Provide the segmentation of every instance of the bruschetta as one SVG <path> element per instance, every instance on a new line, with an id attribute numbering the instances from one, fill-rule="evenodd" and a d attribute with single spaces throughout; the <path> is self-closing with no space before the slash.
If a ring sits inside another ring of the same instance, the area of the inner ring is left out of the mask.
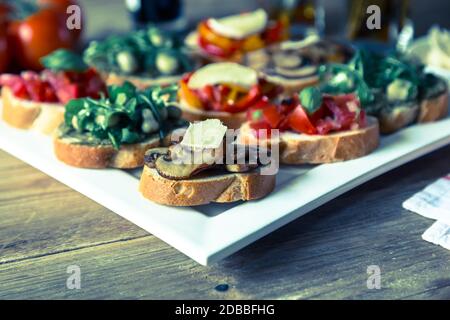
<path id="1" fill-rule="evenodd" d="M 319 66 L 325 63 L 346 63 L 350 61 L 355 53 L 355 49 L 350 46 L 330 40 L 321 39 L 317 36 L 310 36 L 305 39 L 298 41 L 286 41 L 263 48 L 259 50 L 250 52 L 245 55 L 242 63 L 260 72 L 265 79 L 272 83 L 279 85 L 284 88 L 283 93 L 288 96 L 294 94 L 302 89 L 319 83 Z"/>
<path id="2" fill-rule="evenodd" d="M 372 117 L 366 117 L 365 112 L 361 109 L 358 97 L 353 94 L 335 96 L 321 93 L 316 87 L 309 87 L 302 90 L 300 94 L 285 100 L 279 105 L 271 104 L 261 105 L 249 111 L 248 121 L 240 128 L 239 141 L 244 144 L 270 146 L 278 143 L 280 163 L 293 165 L 304 164 L 316 164 L 336 162 L 349 160 L 364 156 L 373 151 L 379 145 L 379 132 L 378 121 Z"/>
<path id="3" fill-rule="evenodd" d="M 140 181 L 140 191 L 145 198 L 160 204 L 172 206 L 194 206 L 217 202 L 223 203 L 242 200 L 246 201 L 262 198 L 271 192 L 275 186 L 275 171 L 266 170 L 270 165 L 270 157 L 262 164 L 256 152 L 254 158 L 250 156 L 251 151 L 248 146 L 231 144 L 232 140 L 226 139 L 227 128 L 216 119 L 212 119 L 190 125 L 180 143 L 164 148 L 154 148 L 147 151 L 145 157 L 145 165 Z M 197 143 L 191 142 L 197 139 Z"/>
<path id="4" fill-rule="evenodd" d="M 330 64 L 321 66 L 322 88 L 326 93 L 341 94 L 354 92 L 359 96 L 362 105 L 368 114 L 378 118 L 381 132 L 385 134 L 392 133 L 413 123 L 419 123 L 435 121 L 448 116 L 448 86 L 445 80 L 425 71 L 423 66 L 398 54 L 380 55 L 363 51 L 357 54 L 349 64 Z"/>
<path id="5" fill-rule="evenodd" d="M 106 94 L 106 86 L 98 73 L 93 69 L 84 64 L 80 57 L 68 51 L 58 50 L 43 59 L 46 69 L 39 73 L 31 71 L 22 72 L 20 75 L 4 74 L 0 76 L 0 85 L 2 89 L 1 98 L 3 106 L 2 117 L 6 123 L 17 128 L 35 130 L 47 134 L 51 134 L 63 121 L 65 109 L 64 105 L 72 99 L 84 97 L 99 98 L 101 94 Z"/>
<path id="6" fill-rule="evenodd" d="M 173 129 L 183 125 L 184 121 L 180 120 L 181 113 L 179 109 L 170 104 L 169 96 L 177 91 L 172 87 L 151 87 L 143 91 L 139 91 L 130 82 L 126 82 L 121 86 L 110 86 L 108 96 L 97 100 L 87 98 L 71 100 L 66 106 L 64 117 L 64 122 L 57 130 L 54 137 L 54 151 L 58 159 L 71 166 L 86 168 L 104 168 L 108 167 L 121 168 L 135 168 L 144 165 L 144 152 L 150 148 L 159 146 L 164 143 L 166 137 Z"/>
<path id="7" fill-rule="evenodd" d="M 85 62 L 100 72 L 108 85 L 121 85 L 126 81 L 130 82 L 139 89 L 144 89 L 150 86 L 157 85 L 164 85 L 176 83 L 184 73 L 192 70 L 195 66 L 194 60 L 189 57 L 180 40 L 176 37 L 155 27 L 149 27 L 147 29 L 136 31 L 123 35 L 117 35 L 111 36 L 102 41 L 92 41 L 86 49 L 83 54 Z"/>
<path id="8" fill-rule="evenodd" d="M 194 54 L 204 58 L 208 61 L 218 62 L 223 61 L 241 62 L 243 55 L 248 52 L 256 50 L 287 39 L 288 35 L 287 21 L 283 19 L 277 20 L 270 20 L 266 12 L 262 8 L 257 10 L 220 18 L 210 18 L 202 21 L 197 25 L 197 30 L 188 35 L 185 41 L 186 45 Z"/>
<path id="9" fill-rule="evenodd" d="M 221 120 L 227 127 L 235 129 L 240 127 L 246 118 L 246 111 L 252 106 L 256 104 L 260 101 L 274 99 L 280 92 L 281 88 L 270 83 L 263 79 L 258 77 L 258 73 L 254 70 L 236 63 L 226 62 L 210 64 L 184 76 L 179 83 L 179 106 L 183 113 L 183 118 L 191 122 L 213 118 Z"/>

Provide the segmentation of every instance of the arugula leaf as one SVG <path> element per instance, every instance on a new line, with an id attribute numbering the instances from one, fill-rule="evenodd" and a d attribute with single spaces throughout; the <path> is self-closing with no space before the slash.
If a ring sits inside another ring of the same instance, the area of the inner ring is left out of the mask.
<path id="1" fill-rule="evenodd" d="M 91 42 L 83 54 L 84 61 L 88 64 L 108 72 L 116 72 L 120 74 L 140 74 L 146 76 L 158 77 L 167 73 L 171 75 L 176 74 L 180 74 L 191 70 L 193 63 L 190 58 L 186 53 L 183 46 L 185 44 L 174 34 L 166 32 L 151 26 L 146 29 L 132 32 L 122 36 L 110 36 L 105 40 L 100 42 L 96 41 Z M 158 54 L 170 51 L 173 56 L 177 61 L 177 68 L 167 71 L 160 68 L 156 62 Z"/>
<path id="2" fill-rule="evenodd" d="M 127 81 L 126 81 L 120 86 L 116 85 L 108 86 L 108 94 L 110 98 L 110 101 L 119 104 L 123 104 L 130 99 L 136 95 L 136 88 L 131 82 Z M 117 100 L 119 99 L 126 100 L 121 102 Z M 121 98 L 118 97 L 120 96 Z"/>
<path id="3" fill-rule="evenodd" d="M 77 114 L 84 108 L 84 103 L 83 99 L 73 99 L 75 100 L 71 100 L 66 104 L 64 117 L 65 123 L 66 125 L 71 126 L 73 117 L 78 115 Z"/>
<path id="4" fill-rule="evenodd" d="M 40 59 L 41 62 L 45 68 L 56 71 L 69 71 L 82 72 L 86 71 L 89 67 L 83 60 L 80 56 L 73 52 L 65 49 L 59 49 Z"/>
<path id="5" fill-rule="evenodd" d="M 314 87 L 306 87 L 300 92 L 299 96 L 300 102 L 302 106 L 306 111 L 308 114 L 312 114 L 319 109 L 322 104 L 322 94 L 318 88 Z"/>
<path id="6" fill-rule="evenodd" d="M 65 125 L 73 131 L 87 136 L 87 140 L 104 141 L 109 141 L 115 148 L 119 148 L 122 143 L 134 143 L 144 140 L 150 135 L 155 133 L 159 130 L 160 137 L 164 138 L 165 118 L 161 115 L 164 108 L 171 102 L 170 97 L 174 97 L 177 87 L 173 86 L 162 88 L 158 86 L 152 87 L 144 91 L 138 91 L 135 86 L 127 82 L 120 86 L 111 86 L 109 89 L 109 96 L 96 100 L 89 98 L 84 98 L 70 101 L 66 106 L 65 119 Z M 160 126 L 150 126 L 150 130 L 143 113 L 148 114 L 148 111 L 158 122 Z M 89 139 L 91 137 L 96 139 Z"/>

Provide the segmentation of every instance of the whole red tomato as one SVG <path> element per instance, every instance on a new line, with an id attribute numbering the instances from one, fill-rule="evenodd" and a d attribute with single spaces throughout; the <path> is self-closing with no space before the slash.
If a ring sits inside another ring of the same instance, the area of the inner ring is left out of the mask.
<path id="1" fill-rule="evenodd" d="M 62 14 L 60 15 L 64 15 L 67 20 L 72 13 L 67 13 L 67 9 L 69 6 L 76 5 L 80 7 L 81 10 L 81 7 L 77 0 L 38 0 L 37 3 L 40 7 L 44 8 L 47 7 L 51 7 L 57 10 Z M 81 28 L 79 29 L 74 29 L 69 31 L 72 35 L 75 42 L 78 41 L 81 35 L 82 30 Z M 82 13 L 80 18 L 82 22 L 81 25 L 82 26 L 84 22 Z"/>
<path id="2" fill-rule="evenodd" d="M 75 44 L 72 36 L 66 26 L 65 20 L 65 16 L 53 8 L 50 7 L 41 9 L 23 20 L 18 20 L 10 22 L 8 29 L 8 34 L 11 46 L 13 50 L 13 55 L 20 67 L 27 69 L 38 70 L 42 69 L 40 58 L 59 48 L 64 48 L 68 49 L 73 48 Z"/>

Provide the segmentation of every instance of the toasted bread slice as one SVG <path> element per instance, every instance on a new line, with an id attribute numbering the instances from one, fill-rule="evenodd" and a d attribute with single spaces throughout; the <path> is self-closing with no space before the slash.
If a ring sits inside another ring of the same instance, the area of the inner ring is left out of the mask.
<path id="1" fill-rule="evenodd" d="M 218 119 L 222 121 L 229 129 L 238 129 L 246 120 L 246 112 L 233 113 L 217 111 L 208 111 L 192 107 L 188 105 L 185 101 L 181 100 L 178 106 L 182 111 L 182 118 L 190 122 L 202 121 L 209 119 Z"/>
<path id="2" fill-rule="evenodd" d="M 141 176 L 139 190 L 145 198 L 160 204 L 172 206 L 193 206 L 207 204 L 213 202 L 223 203 L 244 200 L 252 200 L 261 198 L 272 192 L 275 186 L 276 175 L 261 175 L 261 168 L 245 173 L 228 173 L 207 175 L 207 172 L 196 177 L 186 180 L 173 180 L 165 178 L 158 174 L 157 170 L 145 166 Z"/>
<path id="3" fill-rule="evenodd" d="M 160 137 L 156 134 L 143 142 L 134 144 L 122 145 L 119 150 L 114 149 L 112 145 L 91 145 L 76 143 L 69 138 L 55 136 L 54 143 L 54 151 L 57 158 L 61 161 L 72 166 L 84 168 L 105 168 L 109 167 L 127 169 L 135 168 L 143 166 L 144 162 L 144 154 L 148 149 L 160 146 Z"/>
<path id="4" fill-rule="evenodd" d="M 448 89 L 446 91 L 432 98 L 428 98 L 421 101 L 419 113 L 417 121 L 420 123 L 432 122 L 447 117 L 448 113 L 449 94 Z"/>
<path id="5" fill-rule="evenodd" d="M 16 98 L 9 87 L 4 86 L 1 93 L 3 106 L 2 116 L 3 120 L 12 126 L 22 129 L 29 129 L 38 131 L 46 134 L 50 134 L 63 122 L 65 109 L 64 105 L 55 103 L 47 103 L 37 102 Z"/>
<path id="6" fill-rule="evenodd" d="M 126 81 L 128 81 L 134 85 L 138 90 L 143 90 L 151 86 L 158 85 L 167 85 L 171 84 L 176 83 L 181 79 L 181 75 L 171 76 L 166 76 L 154 78 L 149 78 L 137 76 L 120 75 L 112 72 L 113 73 L 102 73 L 102 76 L 105 81 L 107 85 L 122 85 Z"/>
<path id="7" fill-rule="evenodd" d="M 368 126 L 361 129 L 351 130 L 323 135 L 313 135 L 299 134 L 292 132 L 284 132 L 280 134 L 279 139 L 258 140 L 252 133 L 248 123 L 244 124 L 241 128 L 240 134 L 238 139 L 241 143 L 266 145 L 269 149 L 273 143 L 279 143 L 279 149 L 280 163 L 297 165 L 302 164 L 314 164 L 329 163 L 349 160 L 364 156 L 373 151 L 379 144 L 379 128 L 377 119 L 373 117 L 368 117 Z"/>
<path id="8" fill-rule="evenodd" d="M 382 109 L 378 117 L 380 124 L 380 132 L 383 134 L 388 134 L 397 131 L 402 128 L 407 126 L 412 123 L 417 119 L 419 112 L 419 104 L 415 102 L 411 102 L 408 106 L 407 104 L 397 106 L 387 109 Z"/>

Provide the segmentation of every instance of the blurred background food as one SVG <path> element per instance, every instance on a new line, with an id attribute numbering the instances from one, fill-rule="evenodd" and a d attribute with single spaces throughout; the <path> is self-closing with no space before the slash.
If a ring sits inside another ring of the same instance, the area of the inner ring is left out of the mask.
<path id="1" fill-rule="evenodd" d="M 113 30 L 122 31 L 132 28 L 133 22 L 129 19 L 129 15 L 124 4 L 125 0 L 79 0 L 85 9 L 87 18 L 86 31 L 86 35 L 91 36 Z M 203 18 L 213 16 L 222 16 L 250 10 L 263 6 L 263 7 L 276 10 L 280 4 L 286 3 L 287 6 L 292 6 L 298 0 L 257 0 L 235 1 L 209 0 L 182 0 L 182 10 L 183 14 L 191 25 Z M 450 28 L 450 22 L 448 19 L 448 13 L 450 10 L 450 2 L 443 0 L 409 0 L 410 13 L 415 29 L 415 35 L 425 35 L 433 24 L 437 24 L 445 28 Z M 316 0 L 311 2 L 322 4 L 324 15 L 324 31 L 326 35 L 345 35 L 347 32 L 346 28 L 348 12 L 349 12 L 348 4 L 351 0 Z M 88 11 L 95 7 L 108 7 L 108 14 L 100 16 L 96 14 L 96 10 Z M 311 12 L 311 8 L 306 6 L 306 13 L 303 14 L 309 17 L 307 12 Z M 387 0 L 397 4 L 400 0 Z M 114 17 L 114 23 L 111 23 L 111 17 Z M 164 2 L 164 0 L 157 0 L 157 2 Z M 296 13 L 296 17 L 303 15 Z M 132 3 L 140 0 L 131 0 Z"/>
<path id="2" fill-rule="evenodd" d="M 433 25 L 437 25 L 444 30 L 450 28 L 448 13 L 450 9 L 450 1 L 434 0 L 260 0 L 234 1 L 212 0 L 0 0 L 0 72 L 28 69 L 38 70 L 42 67 L 38 59 L 58 48 L 79 48 L 86 45 L 89 40 L 103 38 L 114 33 L 122 33 L 145 26 L 147 22 L 153 22 L 166 29 L 187 31 L 194 28 L 197 22 L 206 17 L 222 16 L 252 10 L 261 7 L 267 10 L 271 18 L 289 20 L 291 27 L 291 36 L 302 37 L 310 33 L 315 33 L 335 38 L 393 43 L 399 39 L 399 48 L 405 48 L 411 43 L 412 37 L 425 36 Z M 68 30 L 65 26 L 65 8 L 72 4 L 79 4 L 83 10 L 82 30 Z M 368 31 L 365 25 L 367 15 L 364 10 L 370 4 L 377 4 L 382 10 L 382 30 Z M 433 45 L 425 45 L 423 40 L 420 48 L 414 50 L 421 56 L 432 56 L 426 52 Z M 444 39 L 439 43 L 449 38 L 436 36 L 429 39 Z M 82 34 L 83 41 L 79 41 Z"/>

